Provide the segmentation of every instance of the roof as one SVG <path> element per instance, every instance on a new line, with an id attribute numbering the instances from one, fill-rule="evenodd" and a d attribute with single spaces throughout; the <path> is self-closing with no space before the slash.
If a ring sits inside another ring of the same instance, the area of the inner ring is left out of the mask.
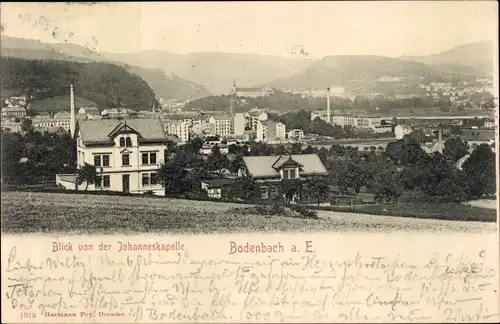
<path id="1" fill-rule="evenodd" d="M 2 108 L 2 112 L 24 112 L 27 110 L 23 107 L 15 106 L 11 107 L 6 107 Z"/>
<path id="2" fill-rule="evenodd" d="M 155 119 L 151 118 L 132 118 L 125 121 L 117 119 L 96 119 L 78 120 L 78 126 L 82 139 L 85 144 L 94 143 L 110 143 L 114 140 L 109 136 L 113 131 L 124 127 L 126 122 L 127 127 L 137 132 L 140 136 L 140 140 L 145 141 L 163 141 L 167 140 L 178 141 L 172 136 L 166 136 L 164 132 L 163 127 L 159 118 Z"/>
<path id="3" fill-rule="evenodd" d="M 428 154 L 430 154 L 436 152 L 442 152 L 444 149 L 444 145 L 438 142 L 436 142 L 431 145 L 432 146 L 425 145 L 421 145 L 422 149 Z"/>
<path id="4" fill-rule="evenodd" d="M 261 88 L 252 88 L 242 87 L 238 87 L 237 86 L 236 91 L 256 91 L 260 92 L 264 90 Z"/>
<path id="5" fill-rule="evenodd" d="M 268 178 L 279 177 L 279 167 L 289 160 L 290 158 L 301 166 L 301 175 L 312 175 L 316 174 L 320 175 L 327 174 L 327 170 L 317 154 L 298 154 L 296 155 L 272 156 L 246 156 L 242 158 L 242 161 L 248 170 L 250 175 L 255 178 Z"/>
<path id="6" fill-rule="evenodd" d="M 229 186 L 234 184 L 239 180 L 235 179 L 222 178 L 218 179 L 212 179 L 202 180 L 202 182 L 208 184 L 208 188 L 217 188 L 225 186 Z"/>
<path id="7" fill-rule="evenodd" d="M 215 116 L 210 116 L 212 117 L 216 120 L 232 120 L 232 117 L 228 116 L 224 116 L 219 115 Z"/>
<path id="8" fill-rule="evenodd" d="M 62 111 L 64 112 L 58 112 L 55 114 L 54 114 L 53 118 L 57 119 L 58 118 L 70 118 L 71 116 L 72 115 L 68 112 Z"/>

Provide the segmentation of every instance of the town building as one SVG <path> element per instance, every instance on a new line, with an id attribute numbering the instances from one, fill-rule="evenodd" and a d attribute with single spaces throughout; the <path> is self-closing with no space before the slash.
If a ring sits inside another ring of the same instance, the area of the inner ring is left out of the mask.
<path id="1" fill-rule="evenodd" d="M 391 133 L 392 131 L 392 126 L 390 125 L 381 125 L 377 126 L 373 126 L 371 127 L 374 133 Z"/>
<path id="2" fill-rule="evenodd" d="M 180 142 L 185 143 L 189 141 L 191 132 L 192 126 L 191 122 L 187 121 L 181 121 L 179 122 L 175 122 L 171 123 L 166 127 L 166 131 L 168 135 L 175 136 L 179 139 Z"/>
<path id="3" fill-rule="evenodd" d="M 303 130 L 299 129 L 293 129 L 288 132 L 288 139 L 290 139 L 299 140 L 304 138 L 304 134 Z"/>
<path id="4" fill-rule="evenodd" d="M 410 134 L 413 130 L 411 126 L 405 125 L 400 125 L 402 124 L 394 126 L 394 130 L 395 138 L 398 139 L 402 139 L 405 135 Z"/>
<path id="5" fill-rule="evenodd" d="M 494 129 L 495 127 L 495 121 L 492 119 L 485 119 L 484 124 L 484 128 L 489 129 Z"/>
<path id="6" fill-rule="evenodd" d="M 278 140 L 286 139 L 286 126 L 282 123 L 269 120 L 263 121 L 259 120 L 257 124 L 256 135 L 256 141 L 265 142 L 270 142 Z"/>
<path id="7" fill-rule="evenodd" d="M 26 115 L 26 110 L 24 107 L 18 106 L 12 106 L 8 107 L 1 108 L 2 118 L 24 118 Z"/>
<path id="8" fill-rule="evenodd" d="M 246 121 L 246 127 L 249 129 L 256 131 L 257 129 L 257 125 L 258 121 L 264 121 L 268 120 L 268 116 L 266 112 L 259 110 L 252 110 L 244 114 Z"/>
<path id="9" fill-rule="evenodd" d="M 317 154 L 299 154 L 295 155 L 267 156 L 243 156 L 238 169 L 238 176 L 241 177 L 249 176 L 256 180 L 261 186 L 261 198 L 264 199 L 274 198 L 278 196 L 278 184 L 283 180 L 289 180 L 293 179 L 306 180 L 318 176 L 323 176 L 328 174 L 327 169 Z M 300 192 L 291 199 L 300 198 L 301 194 Z"/>
<path id="10" fill-rule="evenodd" d="M 33 123 L 32 125 L 34 129 L 40 131 L 44 131 L 55 132 L 56 130 L 63 129 L 69 133 L 71 130 L 71 113 L 62 111 L 64 112 L 59 112 L 55 113 L 52 117 L 45 115 L 38 115 L 32 118 Z M 79 118 L 86 118 L 80 115 Z"/>
<path id="11" fill-rule="evenodd" d="M 236 113 L 233 118 L 234 130 L 234 135 L 239 136 L 243 136 L 245 132 L 246 124 L 246 119 L 244 115 L 245 114 L 240 113 Z"/>
<path id="12" fill-rule="evenodd" d="M 211 116 L 208 120 L 209 127 L 208 128 L 208 134 L 213 135 L 227 136 L 233 134 L 233 118 L 229 116 Z"/>
<path id="13" fill-rule="evenodd" d="M 21 122 L 9 119 L 2 119 L 1 123 L 1 127 L 3 131 L 15 132 L 20 133 L 22 129 L 21 124 Z"/>
<path id="14" fill-rule="evenodd" d="M 237 87 L 236 85 L 236 81 L 234 80 L 233 86 L 231 90 L 230 95 L 232 95 L 236 97 L 243 97 L 253 98 L 262 97 L 270 95 L 274 93 L 273 89 L 268 87 L 264 88 L 259 88 Z"/>

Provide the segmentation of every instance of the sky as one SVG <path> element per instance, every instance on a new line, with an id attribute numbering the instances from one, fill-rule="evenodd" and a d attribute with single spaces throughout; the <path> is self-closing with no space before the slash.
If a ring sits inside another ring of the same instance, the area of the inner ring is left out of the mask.
<path id="1" fill-rule="evenodd" d="M 122 53 L 156 49 L 175 53 L 206 52 L 252 53 L 307 58 L 318 58 L 329 55 L 377 55 L 395 57 L 403 55 L 425 55 L 441 52 L 466 43 L 498 39 L 498 6 L 496 1 L 466 1 L 354 2 L 327 2 L 298 1 L 294 2 L 208 2 L 93 3 L 1 3 L 2 34 L 14 37 L 36 39 L 46 42 L 67 42 L 85 46 L 103 52 Z"/>

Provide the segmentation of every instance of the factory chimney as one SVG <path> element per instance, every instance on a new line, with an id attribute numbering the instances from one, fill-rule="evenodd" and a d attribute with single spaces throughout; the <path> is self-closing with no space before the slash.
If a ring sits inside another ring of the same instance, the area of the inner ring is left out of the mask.
<path id="1" fill-rule="evenodd" d="M 443 147 L 442 130 L 442 124 L 439 124 L 438 133 L 438 145 L 439 153 L 443 154 Z"/>
<path id="2" fill-rule="evenodd" d="M 330 107 L 330 89 L 328 86 L 327 91 L 327 121 L 330 125 L 331 122 Z"/>
<path id="3" fill-rule="evenodd" d="M 76 122 L 75 110 L 74 93 L 74 87 L 72 82 L 70 85 L 70 129 L 71 135 L 70 133 L 71 138 L 74 138 L 75 134 Z"/>

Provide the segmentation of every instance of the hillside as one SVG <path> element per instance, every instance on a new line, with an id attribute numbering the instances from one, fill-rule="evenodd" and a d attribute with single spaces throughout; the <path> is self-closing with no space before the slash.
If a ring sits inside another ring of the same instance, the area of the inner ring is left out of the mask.
<path id="1" fill-rule="evenodd" d="M 435 73 L 435 71 L 422 63 L 377 56 L 328 56 L 313 64 L 305 70 L 288 78 L 282 78 L 263 85 L 278 88 L 287 88 L 301 90 L 301 89 L 324 88 L 330 86 L 347 86 L 354 83 L 372 82 L 383 76 L 404 76 L 408 77 L 421 76 L 426 76 Z"/>
<path id="2" fill-rule="evenodd" d="M 136 66 L 124 65 L 126 69 L 142 78 L 154 89 L 157 96 L 165 99 L 190 100 L 197 99 L 203 97 L 210 96 L 211 94 L 206 88 L 188 80 L 179 77 L 173 74 L 169 76 L 161 70 L 157 69 L 140 68 Z"/>
<path id="3" fill-rule="evenodd" d="M 491 71 L 493 64 L 493 46 L 492 42 L 475 42 L 461 45 L 443 52 L 435 54 L 423 56 L 405 56 L 400 58 L 403 59 L 419 62 L 430 65 L 443 65 L 454 64 L 455 66 L 459 65 L 471 67 L 475 67 L 480 71 Z"/>
<path id="4" fill-rule="evenodd" d="M 122 54 L 102 53 L 101 55 L 107 59 L 123 62 L 145 68 L 153 68 L 160 69 L 169 74 L 174 74 L 182 78 L 190 80 L 205 87 L 214 94 L 227 94 L 236 79 L 237 86 L 242 87 L 265 83 L 281 77 L 288 77 L 304 70 L 312 61 L 274 56 L 251 54 L 239 54 L 214 52 L 182 54 L 175 54 L 164 51 L 142 51 L 144 52 Z"/>
<path id="5" fill-rule="evenodd" d="M 69 94 L 69 84 L 73 81 L 75 85 L 75 95 L 93 101 L 102 108 L 117 106 L 118 90 L 120 98 L 120 106 L 139 109 L 150 109 L 154 102 L 154 93 L 147 83 L 138 76 L 127 71 L 122 67 L 108 63 L 82 63 L 57 60 L 31 60 L 9 57 L 1 57 L 2 70 L 1 77 L 1 89 L 6 91 L 22 93 L 32 95 L 35 100 Z"/>
<path id="6" fill-rule="evenodd" d="M 45 59 L 81 62 L 103 62 L 112 63 L 121 66 L 144 79 L 154 91 L 157 97 L 170 98 L 181 100 L 195 99 L 212 94 L 202 86 L 190 81 L 177 76 L 166 76 L 164 71 L 159 69 L 145 68 L 135 66 L 128 61 L 116 61 L 111 55 L 107 56 L 100 53 L 94 52 L 82 46 L 71 44 L 42 43 L 41 41 L 1 36 L 1 56 L 6 57 L 15 57 L 19 58 L 43 60 Z"/>
<path id="7" fill-rule="evenodd" d="M 68 94 L 64 95 L 47 98 L 37 100 L 31 103 L 30 109 L 37 112 L 46 112 L 53 113 L 63 111 L 69 111 L 70 104 L 69 93 L 68 89 Z M 75 108 L 78 109 L 81 107 L 94 106 L 99 108 L 98 104 L 90 100 L 77 96 L 75 96 Z"/>

